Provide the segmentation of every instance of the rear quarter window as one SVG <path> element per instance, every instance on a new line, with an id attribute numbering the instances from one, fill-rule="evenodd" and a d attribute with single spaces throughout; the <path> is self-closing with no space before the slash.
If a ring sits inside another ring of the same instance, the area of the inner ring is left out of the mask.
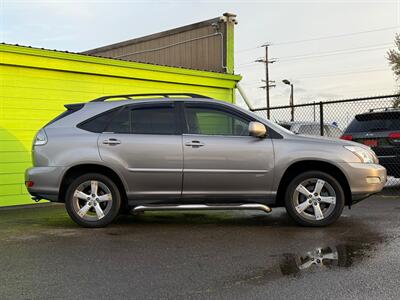
<path id="1" fill-rule="evenodd" d="M 107 127 L 119 109 L 116 109 L 102 113 L 83 122 L 78 125 L 77 127 L 84 130 L 96 133 L 99 133 L 104 132 Z"/>

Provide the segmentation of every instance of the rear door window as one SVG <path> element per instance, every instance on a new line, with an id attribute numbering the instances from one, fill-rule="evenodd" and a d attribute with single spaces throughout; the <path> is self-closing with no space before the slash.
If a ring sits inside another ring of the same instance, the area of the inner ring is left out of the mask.
<path id="1" fill-rule="evenodd" d="M 173 104 L 160 104 L 158 105 L 146 105 L 142 107 L 127 107 L 122 110 L 110 124 L 107 128 L 107 132 L 120 133 L 143 134 L 166 135 L 179 134 L 179 128 L 177 118 L 176 110 Z"/>
<path id="2" fill-rule="evenodd" d="M 173 107 L 151 107 L 147 108 L 140 108 L 131 110 L 130 117 L 131 123 L 131 133 L 136 134 L 159 134 L 170 135 L 178 133 L 175 111 Z"/>
<path id="3" fill-rule="evenodd" d="M 107 132 L 120 133 L 130 133 L 131 129 L 130 125 L 130 110 L 129 108 L 125 108 L 117 114 L 110 123 L 106 130 Z"/>

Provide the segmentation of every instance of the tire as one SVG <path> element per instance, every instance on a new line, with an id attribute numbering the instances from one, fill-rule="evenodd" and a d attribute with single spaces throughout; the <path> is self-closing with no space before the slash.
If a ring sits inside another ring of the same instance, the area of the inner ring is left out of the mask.
<path id="1" fill-rule="evenodd" d="M 336 221 L 340 216 L 343 210 L 345 202 L 345 198 L 343 189 L 339 182 L 333 177 L 325 172 L 317 171 L 307 171 L 296 176 L 289 184 L 286 190 L 284 199 L 286 210 L 291 218 L 297 223 L 303 226 L 318 227 L 330 225 Z"/>
<path id="2" fill-rule="evenodd" d="M 72 220 L 82 227 L 95 228 L 103 227 L 111 223 L 119 213 L 121 205 L 121 197 L 119 189 L 113 181 L 108 177 L 98 173 L 88 173 L 77 178 L 67 187 L 65 205 L 68 213 Z"/>

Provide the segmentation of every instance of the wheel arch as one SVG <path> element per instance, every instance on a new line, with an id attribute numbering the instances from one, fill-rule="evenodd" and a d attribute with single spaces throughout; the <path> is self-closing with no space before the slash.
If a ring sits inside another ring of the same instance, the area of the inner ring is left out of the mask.
<path id="1" fill-rule="evenodd" d="M 352 196 L 351 191 L 348 180 L 346 176 L 342 170 L 337 166 L 331 163 L 325 161 L 315 160 L 304 160 L 295 162 L 288 166 L 280 180 L 277 191 L 276 202 L 276 206 L 284 206 L 284 200 L 285 188 L 293 178 L 301 173 L 308 171 L 317 171 L 324 172 L 334 177 L 340 183 L 343 188 L 345 195 L 345 205 L 351 205 L 352 201 Z"/>
<path id="2" fill-rule="evenodd" d="M 127 191 L 126 186 L 123 181 L 120 175 L 115 171 L 109 167 L 99 164 L 91 163 L 83 164 L 75 165 L 69 168 L 64 174 L 61 181 L 60 186 L 59 198 L 59 202 L 65 202 L 65 196 L 68 186 L 77 176 L 89 173 L 99 173 L 104 175 L 108 177 L 114 181 L 120 191 L 122 203 L 126 205 L 127 203 Z"/>

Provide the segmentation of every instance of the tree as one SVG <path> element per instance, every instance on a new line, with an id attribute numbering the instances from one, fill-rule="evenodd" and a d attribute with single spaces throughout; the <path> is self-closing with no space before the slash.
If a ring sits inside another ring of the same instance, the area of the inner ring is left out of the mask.
<path id="1" fill-rule="evenodd" d="M 396 34 L 395 39 L 395 45 L 397 49 L 390 49 L 387 53 L 387 58 L 396 77 L 396 79 L 400 84 L 400 34 Z M 398 98 L 394 99 L 393 106 L 396 107 L 400 107 L 400 97 L 396 97 Z M 399 94 L 400 92 L 400 86 L 399 88 Z"/>

